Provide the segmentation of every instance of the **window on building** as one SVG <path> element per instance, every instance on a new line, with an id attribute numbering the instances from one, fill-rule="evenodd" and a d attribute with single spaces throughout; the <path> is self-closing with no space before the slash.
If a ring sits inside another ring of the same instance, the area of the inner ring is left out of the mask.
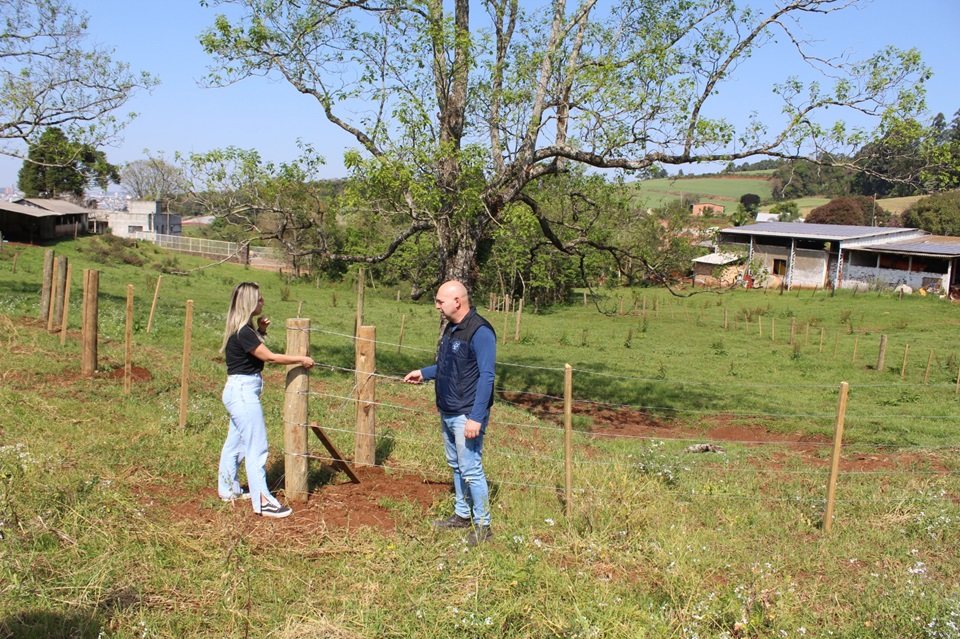
<path id="1" fill-rule="evenodd" d="M 773 274 L 779 276 L 785 276 L 787 271 L 786 260 L 782 259 L 774 259 L 773 264 Z"/>

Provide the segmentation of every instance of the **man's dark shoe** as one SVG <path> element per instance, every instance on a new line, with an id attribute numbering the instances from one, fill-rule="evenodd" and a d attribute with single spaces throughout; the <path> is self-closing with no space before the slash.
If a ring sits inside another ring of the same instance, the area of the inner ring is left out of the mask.
<path id="1" fill-rule="evenodd" d="M 435 527 L 443 529 L 456 529 L 469 528 L 471 525 L 471 519 L 462 517 L 454 513 L 451 517 L 441 520 L 435 520 L 432 522 Z"/>
<path id="2" fill-rule="evenodd" d="M 465 539 L 467 546 L 476 546 L 492 539 L 493 535 L 490 526 L 478 525 L 472 529 Z"/>

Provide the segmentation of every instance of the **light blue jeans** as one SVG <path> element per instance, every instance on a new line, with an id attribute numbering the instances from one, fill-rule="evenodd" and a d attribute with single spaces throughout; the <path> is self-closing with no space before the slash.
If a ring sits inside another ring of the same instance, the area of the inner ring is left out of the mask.
<path id="1" fill-rule="evenodd" d="M 258 514 L 261 509 L 261 496 L 270 503 L 279 506 L 279 502 L 270 494 L 266 480 L 266 464 L 268 456 L 268 446 L 265 420 L 260 400 L 263 384 L 261 375 L 229 375 L 221 398 L 230 416 L 229 430 L 221 453 L 218 476 L 218 490 L 220 497 L 226 499 L 241 493 L 238 477 L 239 463 L 244 460 L 253 510 Z"/>
<path id="2" fill-rule="evenodd" d="M 447 462 L 453 471 L 453 482 L 455 490 L 455 513 L 462 518 L 471 518 L 476 525 L 490 526 L 489 491 L 482 465 L 482 449 L 484 434 L 489 416 L 485 417 L 481 425 L 480 435 L 468 440 L 464 435 L 464 430 L 467 420 L 467 415 L 441 413 L 441 429 Z"/>

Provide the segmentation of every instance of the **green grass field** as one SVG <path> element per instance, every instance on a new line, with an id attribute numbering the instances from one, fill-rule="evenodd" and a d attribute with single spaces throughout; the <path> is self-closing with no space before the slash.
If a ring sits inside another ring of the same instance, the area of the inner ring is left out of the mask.
<path id="1" fill-rule="evenodd" d="M 771 171 L 742 172 L 730 177 L 692 177 L 646 180 L 633 183 L 637 193 L 637 202 L 648 208 L 655 208 L 677 199 L 684 193 L 698 196 L 701 202 L 711 202 L 726 206 L 728 215 L 733 211 L 741 196 L 746 193 L 755 193 L 765 200 L 772 198 L 772 190 L 769 183 L 755 178 L 769 175 Z M 877 201 L 883 208 L 895 214 L 900 214 L 917 201 L 920 196 L 897 198 L 882 198 Z M 798 204 L 802 216 L 806 216 L 813 209 L 829 202 L 831 198 L 821 197 L 809 197 L 793 200 Z"/>
<path id="2" fill-rule="evenodd" d="M 739 202 L 741 196 L 747 193 L 754 193 L 765 199 L 771 197 L 771 189 L 769 183 L 763 179 L 731 177 L 727 178 L 713 177 L 695 178 L 672 178 L 645 180 L 633 183 L 638 192 L 638 197 L 646 207 L 651 208 L 679 198 L 683 193 L 699 196 L 702 202 L 712 202 L 723 203 L 729 208 Z"/>
<path id="3" fill-rule="evenodd" d="M 261 521 L 216 499 L 213 481 L 225 426 L 219 346 L 227 297 L 237 281 L 259 281 L 272 319 L 271 346 L 282 351 L 284 319 L 300 315 L 311 319 L 311 352 L 320 364 L 311 375 L 310 419 L 321 423 L 348 458 L 353 452 L 353 342 L 356 295 L 352 289 L 163 253 L 148 245 L 109 252 L 96 239 L 56 244 L 74 267 L 69 336 L 64 347 L 37 322 L 43 249 L 5 246 L 0 257 L 0 578 L 0 636 L 31 637 L 803 637 L 957 637 L 958 583 L 957 377 L 960 360 L 957 307 L 931 296 L 899 299 L 887 293 L 736 291 L 725 293 L 614 288 L 521 318 L 518 341 L 516 314 L 486 313 L 499 334 L 497 398 L 485 447 L 485 464 L 493 485 L 494 543 L 475 549 L 431 528 L 414 500 L 390 492 L 374 502 L 393 526 L 363 526 L 365 502 L 345 495 L 342 477 L 311 461 L 312 500 L 287 521 Z M 437 331 L 437 314 L 430 304 L 396 300 L 396 288 L 367 288 L 364 323 L 377 326 L 378 462 L 382 476 L 448 482 L 432 412 L 432 388 L 399 384 L 401 374 L 429 362 Z M 90 379 L 79 376 L 80 271 L 100 269 L 100 373 Z M 833 529 L 821 527 L 840 384 L 851 384 Z M 273 368 L 263 400 L 270 430 L 272 479 L 283 473 L 283 370 Z M 573 515 L 565 516 L 562 418 L 563 365 L 573 365 Z M 122 393 L 126 286 L 135 285 L 133 363 L 152 374 Z M 195 301 L 187 428 L 178 425 L 185 300 Z M 145 330 L 159 267 L 188 273 L 164 275 L 152 332 Z M 426 516 L 447 516 L 451 503 L 441 492 Z M 889 338 L 884 370 L 877 370 L 880 335 Z M 715 444 L 723 452 L 687 453 L 697 444 Z M 335 507 L 355 518 L 333 518 Z"/>

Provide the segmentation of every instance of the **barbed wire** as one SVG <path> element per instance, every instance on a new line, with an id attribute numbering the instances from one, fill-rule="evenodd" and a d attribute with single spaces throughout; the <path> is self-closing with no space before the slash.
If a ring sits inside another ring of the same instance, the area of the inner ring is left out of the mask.
<path id="1" fill-rule="evenodd" d="M 734 467 L 729 465 L 682 466 L 684 472 L 731 472 L 751 474 L 808 475 L 821 476 L 829 474 L 829 468 L 806 470 Z M 838 470 L 838 475 L 851 477 L 860 476 L 897 476 L 910 475 L 947 476 L 960 475 L 960 470 L 882 470 L 872 471 Z M 573 458 L 573 463 L 583 466 L 606 467 L 636 467 L 651 463 L 632 453 L 613 461 L 603 461 L 580 458 Z M 561 458 L 536 454 L 525 454 L 488 448 L 484 452 L 484 456 L 492 456 L 496 458 L 518 459 L 550 462 L 562 467 L 565 461 Z M 439 445 L 439 439 L 426 439 L 386 433 L 374 433 L 375 440 L 386 439 L 398 442 L 423 446 Z M 355 430 L 328 426 L 323 428 L 324 432 L 339 433 L 347 435 L 355 435 Z M 312 424 L 297 423 L 283 420 L 284 424 L 313 428 Z M 677 451 L 681 453 L 702 454 L 698 451 Z M 670 439 L 669 441 L 703 441 L 703 439 L 695 440 L 684 440 Z M 762 442 L 772 445 L 790 442 Z M 486 435 L 485 440 L 496 439 Z M 662 438 L 650 438 L 662 441 Z M 724 440 L 725 444 L 732 443 Z"/>
<path id="2" fill-rule="evenodd" d="M 632 491 L 631 495 L 644 495 L 654 497 L 661 497 L 672 492 L 677 501 L 688 498 L 711 499 L 725 499 L 743 501 L 792 503 L 811 502 L 825 505 L 826 499 L 820 496 L 808 497 L 797 495 L 789 497 L 778 497 L 745 495 L 732 493 L 671 491 L 667 489 L 663 491 Z M 939 502 L 954 503 L 956 499 L 947 497 L 890 497 L 888 498 L 856 499 L 834 499 L 835 503 L 859 504 L 882 503 L 924 503 Z M 490 484 L 541 490 L 548 490 L 555 493 L 563 493 L 564 489 L 560 481 L 553 485 L 497 479 L 487 480 Z M 374 464 L 357 465 L 416 474 L 422 477 L 429 474 L 422 469 L 393 464 Z M 571 489 L 578 494 L 596 493 L 623 496 L 624 488 L 612 489 L 575 486 Z M 286 455 L 336 463 L 343 461 L 329 456 L 310 453 L 285 453 Z M 429 473 L 441 481 L 448 481 L 448 477 L 437 473 Z"/>
<path id="3" fill-rule="evenodd" d="M 698 386 L 709 386 L 723 388 L 740 388 L 744 385 L 729 382 L 694 380 L 673 380 L 662 378 L 651 378 L 602 372 L 574 366 L 573 371 L 582 374 L 644 383 Z M 342 337 L 351 340 L 433 354 L 435 350 L 410 346 L 374 339 L 362 338 L 349 334 L 315 328 L 296 329 Z M 857 382 L 850 385 L 862 388 L 909 388 L 916 387 L 930 389 L 955 388 L 955 383 L 910 383 L 901 381 L 887 383 Z M 770 383 L 751 382 L 750 388 L 837 388 L 839 384 L 807 383 L 776 384 Z M 495 365 L 502 366 L 562 373 L 565 369 L 560 367 L 536 366 L 498 360 Z"/>

